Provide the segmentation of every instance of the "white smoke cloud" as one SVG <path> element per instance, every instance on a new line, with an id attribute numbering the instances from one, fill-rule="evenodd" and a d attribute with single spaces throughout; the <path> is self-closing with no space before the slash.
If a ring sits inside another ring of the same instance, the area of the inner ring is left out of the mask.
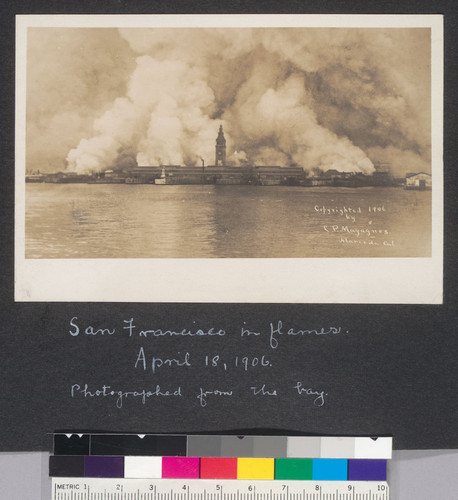
<path id="1" fill-rule="evenodd" d="M 393 171 L 398 172 L 409 173 L 407 172 L 414 173 L 423 172 L 430 173 L 431 169 L 430 161 L 425 160 L 416 153 L 414 151 L 404 150 L 391 146 L 384 148 L 378 147 L 368 149 L 368 156 L 379 158 L 384 158 L 384 161 L 391 163 Z"/>
<path id="2" fill-rule="evenodd" d="M 119 46 L 128 46 L 120 58 L 101 42 L 107 30 L 86 30 L 86 39 L 92 40 L 95 54 L 86 54 L 90 68 L 111 68 L 117 76 L 117 91 L 104 73 L 93 83 L 93 71 L 84 67 L 80 57 L 73 67 L 81 88 L 86 88 L 87 96 L 75 99 L 74 105 L 65 110 L 68 116 L 74 115 L 73 143 L 67 150 L 68 169 L 81 172 L 111 168 L 127 150 L 139 165 L 170 164 L 199 165 L 202 157 L 207 165 L 214 163 L 214 147 L 219 124 L 223 124 L 227 142 L 227 159 L 233 164 L 299 165 L 310 171 L 315 168 L 371 173 L 375 161 L 392 161 L 394 173 L 401 175 L 407 170 L 430 170 L 430 116 L 429 29 L 283 29 L 121 29 L 117 34 Z M 29 143 L 35 144 L 44 120 L 48 132 L 58 135 L 59 110 L 52 108 L 45 120 L 32 116 L 28 123 Z M 59 51 L 53 50 L 46 36 L 47 59 L 51 62 L 69 47 L 68 59 L 78 46 L 71 36 L 65 36 Z M 31 85 L 32 90 L 36 84 L 56 89 L 43 71 Z M 66 146 L 73 127 L 63 127 Z M 63 100 L 71 95 L 65 88 L 58 87 Z"/>
<path id="3" fill-rule="evenodd" d="M 116 99 L 112 108 L 94 123 L 95 134 L 90 140 L 83 139 L 78 146 L 69 153 L 67 159 L 70 170 L 81 172 L 108 168 L 115 159 L 120 148 L 131 146 L 137 151 L 137 161 L 139 165 L 196 163 L 201 156 L 208 157 L 213 153 L 215 130 L 220 122 L 209 119 L 214 102 L 214 96 L 212 91 L 201 77 L 200 72 L 182 61 L 159 61 L 149 56 L 145 55 L 137 58 L 137 65 L 130 79 L 126 97 Z"/>
<path id="4" fill-rule="evenodd" d="M 275 147 L 263 148 L 254 155 L 256 159 L 272 164 L 272 159 L 269 161 L 264 152 L 269 151 L 278 164 L 285 166 L 289 163 L 304 165 L 309 169 L 317 168 L 326 169 L 332 168 L 341 171 L 353 172 L 362 171 L 368 173 L 373 170 L 373 165 L 364 152 L 355 146 L 346 138 L 339 138 L 329 130 L 319 125 L 315 114 L 305 103 L 307 99 L 304 90 L 304 77 L 295 75 L 290 77 L 276 90 L 270 88 L 254 103 L 253 109 L 248 109 L 250 121 L 241 120 L 242 124 L 248 128 L 244 132 L 248 135 L 253 127 L 253 122 L 262 125 L 255 128 L 258 138 L 266 136 L 270 138 Z M 249 103 L 242 106 L 242 112 Z"/>
<path id="5" fill-rule="evenodd" d="M 237 166 L 244 166 L 248 164 L 248 158 L 246 152 L 242 150 L 236 151 L 238 150 L 230 151 L 227 155 L 227 159 L 229 163 L 234 165 Z"/>
<path id="6" fill-rule="evenodd" d="M 115 98 L 125 93 L 127 81 L 135 65 L 131 50 L 127 42 L 121 38 L 116 29 L 36 28 L 29 28 L 27 32 L 27 93 L 26 166 L 27 170 L 60 171 L 65 170 L 67 153 L 81 140 L 92 137 L 94 121 L 113 105 Z"/>

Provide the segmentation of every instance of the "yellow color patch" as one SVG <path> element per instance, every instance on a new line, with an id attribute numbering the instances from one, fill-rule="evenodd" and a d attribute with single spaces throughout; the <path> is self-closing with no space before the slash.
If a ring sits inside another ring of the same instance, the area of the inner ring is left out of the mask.
<path id="1" fill-rule="evenodd" d="M 237 463 L 237 479 L 274 479 L 274 458 L 238 458 Z"/>

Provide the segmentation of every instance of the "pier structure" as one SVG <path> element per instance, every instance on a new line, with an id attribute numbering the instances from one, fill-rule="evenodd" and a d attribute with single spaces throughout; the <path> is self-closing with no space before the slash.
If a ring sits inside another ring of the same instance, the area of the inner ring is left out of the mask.
<path id="1" fill-rule="evenodd" d="M 126 183 L 159 183 L 154 180 L 165 177 L 165 182 L 161 181 L 160 184 L 210 184 L 239 185 L 243 184 L 264 185 L 296 184 L 300 180 L 304 178 L 304 170 L 300 167 L 262 166 L 205 166 L 205 168 L 198 166 L 160 165 L 162 166 L 148 166 L 136 167 L 130 172 L 126 178 Z"/>
<path id="2" fill-rule="evenodd" d="M 392 186 L 404 184 L 407 189 L 431 189 L 431 175 L 423 172 L 416 174 L 407 174 L 406 179 L 394 179 L 389 173 L 391 164 L 379 162 L 375 164 L 375 172 L 369 175 L 361 172 L 343 172 L 333 169 L 329 169 L 325 172 L 318 169 L 313 175 L 305 172 L 303 167 L 296 165 L 287 166 L 271 165 L 258 165 L 247 163 L 238 166 L 228 164 L 226 160 L 226 141 L 222 124 L 220 124 L 216 139 L 215 150 L 215 165 L 205 165 L 204 159 L 201 158 L 202 165 L 189 166 L 161 164 L 157 165 L 131 167 L 127 169 L 115 170 L 109 168 L 103 171 L 80 174 L 73 172 L 62 172 L 43 174 L 39 172 L 28 172 L 26 176 L 26 182 L 73 183 L 111 183 L 172 185 L 195 184 L 236 185 L 285 185 L 351 187 L 374 186 Z"/>

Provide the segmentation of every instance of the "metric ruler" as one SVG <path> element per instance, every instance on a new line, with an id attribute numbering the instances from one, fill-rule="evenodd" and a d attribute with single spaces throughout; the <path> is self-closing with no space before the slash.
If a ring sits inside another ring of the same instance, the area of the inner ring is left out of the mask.
<path id="1" fill-rule="evenodd" d="M 53 478 L 52 485 L 52 500 L 389 500 L 389 490 L 386 482 L 344 481 L 273 480 L 215 480 L 193 479 L 187 480 L 165 479 L 119 479 L 85 478 Z"/>

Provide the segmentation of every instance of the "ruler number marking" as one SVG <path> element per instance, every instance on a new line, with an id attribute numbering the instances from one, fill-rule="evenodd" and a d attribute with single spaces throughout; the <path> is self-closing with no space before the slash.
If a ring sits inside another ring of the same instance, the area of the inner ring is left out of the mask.
<path id="1" fill-rule="evenodd" d="M 358 482 L 354 483 L 325 481 L 303 481 L 295 480 L 281 481 L 213 480 L 193 481 L 152 479 L 66 478 L 53 478 L 52 500 L 389 500 L 389 490 L 386 482 Z"/>

